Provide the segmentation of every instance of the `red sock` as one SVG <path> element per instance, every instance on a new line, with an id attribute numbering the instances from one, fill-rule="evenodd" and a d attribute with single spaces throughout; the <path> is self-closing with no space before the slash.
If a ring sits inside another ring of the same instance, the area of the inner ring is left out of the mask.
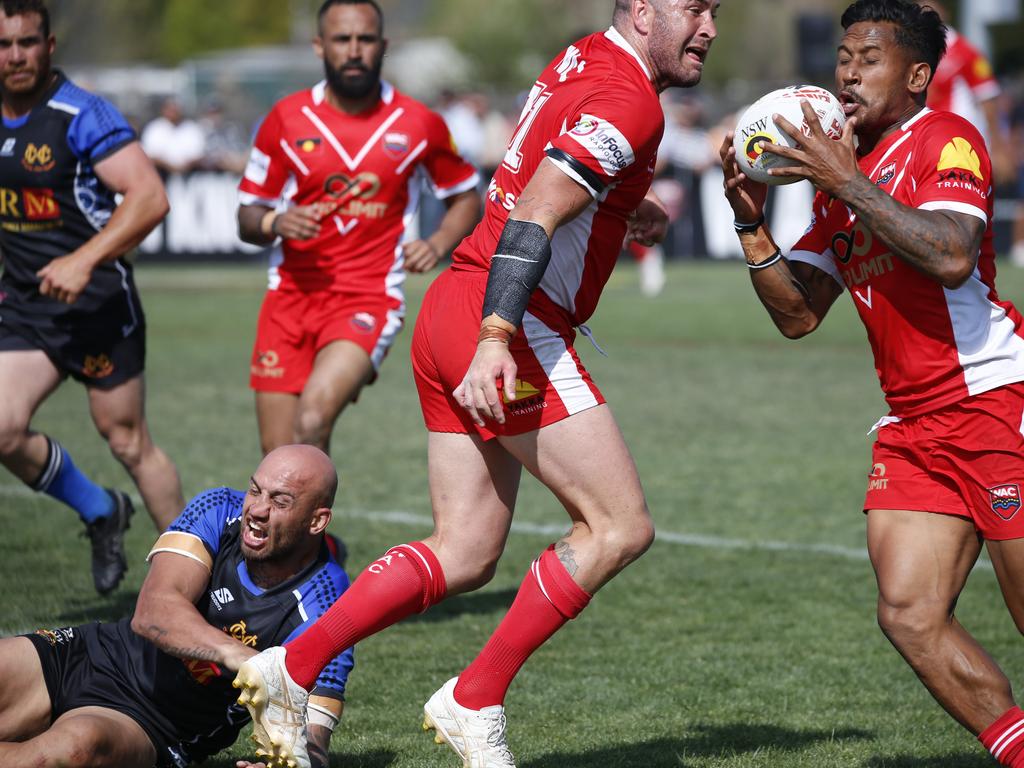
<path id="1" fill-rule="evenodd" d="M 460 676 L 454 691 L 455 700 L 463 706 L 474 709 L 503 703 L 509 685 L 529 656 L 569 620 L 575 618 L 587 605 L 591 597 L 575 583 L 555 554 L 553 545 L 533 562 L 510 609 L 481 652 Z"/>
<path id="2" fill-rule="evenodd" d="M 363 639 L 415 613 L 423 611 L 444 598 L 446 591 L 446 582 L 439 562 L 431 550 L 421 542 L 396 546 L 368 566 L 342 595 L 312 626 L 286 645 L 286 668 L 295 682 L 310 690 L 323 668 L 338 654 Z"/>
<path id="3" fill-rule="evenodd" d="M 1015 705 L 1005 713 L 978 736 L 979 740 L 1002 765 L 1014 768 L 1024 768 L 1024 711 Z"/>

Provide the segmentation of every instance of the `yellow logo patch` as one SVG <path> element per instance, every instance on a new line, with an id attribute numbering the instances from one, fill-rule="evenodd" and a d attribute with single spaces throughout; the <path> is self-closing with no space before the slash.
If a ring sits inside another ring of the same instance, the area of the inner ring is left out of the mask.
<path id="1" fill-rule="evenodd" d="M 969 142 L 961 137 L 954 137 L 942 150 L 937 170 L 958 169 L 963 169 L 972 173 L 980 180 L 984 180 L 981 171 L 981 160 L 977 153 Z"/>
<path id="2" fill-rule="evenodd" d="M 517 402 L 529 397 L 531 397 L 539 394 L 539 390 L 531 384 L 521 379 L 517 379 L 515 384 L 516 400 Z M 505 401 L 504 391 L 502 389 L 502 400 Z"/>

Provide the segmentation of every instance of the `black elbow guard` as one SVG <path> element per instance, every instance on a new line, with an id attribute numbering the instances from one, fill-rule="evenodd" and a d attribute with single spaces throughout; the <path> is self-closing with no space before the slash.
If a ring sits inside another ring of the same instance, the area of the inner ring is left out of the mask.
<path id="1" fill-rule="evenodd" d="M 519 328 L 530 297 L 539 284 L 551 257 L 551 242 L 544 228 L 535 223 L 508 219 L 491 262 L 484 301 L 482 318 L 495 314 Z"/>

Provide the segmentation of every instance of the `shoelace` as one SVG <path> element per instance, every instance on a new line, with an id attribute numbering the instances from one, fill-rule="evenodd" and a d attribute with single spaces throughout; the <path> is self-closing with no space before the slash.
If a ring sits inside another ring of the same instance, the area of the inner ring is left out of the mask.
<path id="1" fill-rule="evenodd" d="M 494 720 L 488 732 L 487 742 L 490 746 L 499 750 L 504 758 L 508 760 L 510 764 L 514 762 L 513 756 L 507 745 L 506 736 L 506 716 L 502 711 Z"/>

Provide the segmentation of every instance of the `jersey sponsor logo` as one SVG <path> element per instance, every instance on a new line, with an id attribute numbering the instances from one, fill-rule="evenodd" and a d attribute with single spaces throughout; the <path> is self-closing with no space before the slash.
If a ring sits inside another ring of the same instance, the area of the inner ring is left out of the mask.
<path id="1" fill-rule="evenodd" d="M 69 643 L 74 639 L 74 629 L 70 627 L 52 630 L 46 629 L 39 629 L 34 633 L 40 636 L 47 640 L 51 646 L 61 645 Z"/>
<path id="2" fill-rule="evenodd" d="M 182 661 L 186 669 L 196 682 L 203 686 L 208 685 L 214 680 L 220 677 L 222 673 L 218 665 L 211 661 L 199 660 L 187 660 L 183 659 Z"/>
<path id="3" fill-rule="evenodd" d="M 556 68 L 556 71 L 559 75 L 559 81 L 564 83 L 573 72 L 578 74 L 583 72 L 587 61 L 582 59 L 582 52 L 574 45 L 570 45 L 564 55 L 562 60 Z"/>
<path id="4" fill-rule="evenodd" d="M 893 179 L 895 175 L 896 163 L 892 162 L 881 169 L 878 177 L 875 182 L 875 184 L 880 186 L 886 184 Z"/>
<path id="5" fill-rule="evenodd" d="M 505 191 L 502 187 L 498 186 L 493 176 L 488 186 L 488 199 L 492 202 L 498 204 L 507 211 L 512 211 L 515 206 L 518 197 L 513 193 Z"/>
<path id="6" fill-rule="evenodd" d="M 307 154 L 311 154 L 317 152 L 322 146 L 322 140 L 318 137 L 298 139 L 295 143 L 297 148 L 301 151 Z"/>
<path id="7" fill-rule="evenodd" d="M 387 155 L 396 160 L 400 159 L 407 154 L 410 148 L 410 139 L 407 133 L 395 131 L 391 131 L 385 133 L 382 139 L 382 146 L 383 150 Z M 454 139 L 449 135 L 450 142 L 454 147 Z"/>
<path id="8" fill-rule="evenodd" d="M 968 171 L 980 180 L 984 180 L 981 170 L 981 159 L 969 141 L 961 137 L 955 137 L 943 147 L 937 167 L 939 172 L 950 169 L 962 169 Z"/>
<path id="9" fill-rule="evenodd" d="M 961 169 L 951 169 L 939 172 L 938 180 L 935 185 L 942 189 L 964 189 L 978 195 L 984 200 L 988 198 L 988 192 L 983 186 L 983 182 L 970 171 Z"/>
<path id="10" fill-rule="evenodd" d="M 889 479 L 885 477 L 887 470 L 885 464 L 876 462 L 873 466 L 869 476 L 868 491 L 879 490 L 887 490 Z"/>
<path id="11" fill-rule="evenodd" d="M 82 372 L 86 377 L 97 379 L 104 378 L 114 373 L 115 367 L 108 355 L 101 353 L 97 355 L 86 355 L 83 362 L 82 368 Z"/>
<path id="12" fill-rule="evenodd" d="M 1003 484 L 998 486 L 988 489 L 992 510 L 1002 519 L 1008 521 L 1014 517 L 1021 507 L 1021 496 L 1019 484 Z"/>
<path id="13" fill-rule="evenodd" d="M 256 351 L 256 361 L 251 365 L 250 369 L 253 376 L 260 378 L 265 378 L 278 379 L 283 377 L 285 372 L 285 367 L 279 365 L 280 360 L 279 355 L 276 351 L 272 350 Z"/>
<path id="14" fill-rule="evenodd" d="M 241 620 L 229 627 L 224 627 L 223 631 L 244 645 L 255 648 L 258 642 L 258 635 L 249 633 L 245 620 Z"/>
<path id="15" fill-rule="evenodd" d="M 356 216 L 372 219 L 380 219 L 384 217 L 389 207 L 388 203 L 371 200 L 380 192 L 382 184 L 379 176 L 369 172 L 361 172 L 352 178 L 342 173 L 331 174 L 324 183 L 325 200 L 321 203 L 339 216 L 352 217 Z M 353 199 L 335 210 L 332 202 L 345 195 L 357 185 L 361 188 Z"/>
<path id="16" fill-rule="evenodd" d="M 256 185 L 261 186 L 266 183 L 268 176 L 270 164 L 270 157 L 266 154 L 257 148 L 253 146 L 244 174 L 245 179 Z"/>
<path id="17" fill-rule="evenodd" d="M 510 401 L 506 399 L 503 390 L 501 396 L 506 410 L 513 416 L 521 416 L 534 413 L 544 408 L 548 405 L 539 389 L 529 382 L 522 379 L 517 379 L 515 387 L 516 396 L 514 400 Z"/>
<path id="18" fill-rule="evenodd" d="M 371 313 L 365 312 L 356 312 L 350 319 L 350 325 L 358 332 L 362 334 L 369 334 L 373 332 L 377 324 L 376 319 Z"/>
<path id="19" fill-rule="evenodd" d="M 568 134 L 596 158 L 607 176 L 614 176 L 627 168 L 635 162 L 635 154 L 626 137 L 610 122 L 592 115 L 583 114 L 579 122 Z"/>
<path id="20" fill-rule="evenodd" d="M 226 604 L 234 601 L 234 597 L 229 588 L 223 587 L 210 592 L 211 601 L 217 609 L 219 611 L 223 610 L 223 606 Z"/>
<path id="21" fill-rule="evenodd" d="M 29 221 L 60 219 L 60 209 L 54 195 L 54 190 L 47 188 L 26 188 L 22 189 L 25 217 Z"/>
<path id="22" fill-rule="evenodd" d="M 973 67 L 975 77 L 980 80 L 986 80 L 992 78 L 994 73 L 988 60 L 982 57 L 979 57 L 975 59 Z"/>
<path id="23" fill-rule="evenodd" d="M 4 140 L 2 147 L 0 147 L 0 157 L 13 157 L 16 144 L 16 138 L 11 137 Z"/>
<path id="24" fill-rule="evenodd" d="M 51 170 L 56 164 L 51 147 L 47 144 L 43 144 L 37 147 L 34 143 L 29 143 L 26 148 L 22 161 L 23 167 L 30 171 L 37 172 L 45 172 Z"/>

